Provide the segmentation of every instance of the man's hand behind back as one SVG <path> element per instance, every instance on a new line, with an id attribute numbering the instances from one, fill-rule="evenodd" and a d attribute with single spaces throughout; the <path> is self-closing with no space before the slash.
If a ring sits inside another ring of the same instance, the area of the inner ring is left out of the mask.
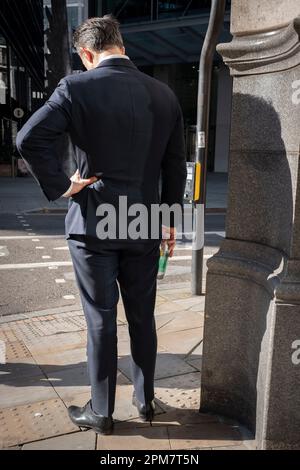
<path id="1" fill-rule="evenodd" d="M 82 179 L 80 175 L 79 170 L 77 170 L 73 176 L 70 179 L 72 183 L 69 189 L 63 196 L 66 197 L 71 197 L 74 195 L 78 193 L 87 186 L 97 181 L 97 178 L 93 176 L 93 177 L 86 179 Z"/>

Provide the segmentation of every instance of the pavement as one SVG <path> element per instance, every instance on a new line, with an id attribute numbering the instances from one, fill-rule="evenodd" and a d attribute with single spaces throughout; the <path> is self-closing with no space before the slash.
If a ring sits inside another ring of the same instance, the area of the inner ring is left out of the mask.
<path id="1" fill-rule="evenodd" d="M 114 434 L 110 436 L 98 436 L 92 431 L 81 431 L 70 422 L 66 408 L 72 404 L 83 405 L 91 397 L 86 365 L 86 326 L 75 283 L 73 270 L 63 232 L 63 214 L 65 201 L 48 204 L 31 178 L 0 178 L 0 185 L 0 359 L 0 449 L 35 450 L 44 449 L 97 450 L 188 450 L 246 450 L 255 448 L 254 441 L 244 428 L 232 421 L 216 415 L 199 413 L 205 296 L 192 296 L 190 286 L 191 244 L 179 243 L 164 280 L 159 282 L 155 313 L 158 337 L 158 352 L 155 382 L 157 410 L 156 418 L 152 425 L 140 421 L 131 400 L 133 390 L 130 366 L 130 349 L 127 325 L 122 302 L 118 304 L 118 383 L 114 418 L 116 423 Z M 207 215 L 205 260 L 214 254 L 224 236 L 224 213 Z M 209 186 L 214 194 L 208 194 L 211 209 L 226 208 L 226 183 L 224 177 L 216 176 Z M 58 213 L 49 211 L 55 207 Z M 206 268 L 203 273 L 204 284 Z"/>

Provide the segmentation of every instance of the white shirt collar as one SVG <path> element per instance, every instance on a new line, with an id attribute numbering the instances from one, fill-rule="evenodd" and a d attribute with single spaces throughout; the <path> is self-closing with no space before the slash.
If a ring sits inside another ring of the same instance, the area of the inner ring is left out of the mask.
<path id="1" fill-rule="evenodd" d="M 104 61 L 109 59 L 116 58 L 120 58 L 130 60 L 128 56 L 127 55 L 119 54 L 110 54 L 110 55 L 102 57 L 103 58 L 100 58 L 98 65 Z"/>

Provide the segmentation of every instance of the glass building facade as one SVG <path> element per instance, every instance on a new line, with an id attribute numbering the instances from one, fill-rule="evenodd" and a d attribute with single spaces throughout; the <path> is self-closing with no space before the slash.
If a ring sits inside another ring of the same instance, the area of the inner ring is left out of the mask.
<path id="1" fill-rule="evenodd" d="M 39 108 L 44 99 L 44 93 L 43 16 L 42 1 L 38 0 L 34 2 L 27 0 L 20 1 L 16 0 L 1 0 L 0 19 L 0 175 L 10 175 L 15 173 L 15 142 L 16 133 L 33 111 Z"/>
<path id="2" fill-rule="evenodd" d="M 88 17 L 88 7 L 89 3 L 88 0 L 81 0 L 77 1 L 73 0 L 66 0 L 69 28 L 69 32 L 72 33 L 72 31 Z M 43 0 L 44 8 L 48 7 L 51 11 L 51 0 Z M 45 30 L 47 27 L 46 14 L 44 15 L 45 21 Z"/>
<path id="3" fill-rule="evenodd" d="M 70 40 L 74 29 L 87 17 L 100 16 L 111 12 L 121 22 L 121 29 L 127 53 L 140 70 L 166 83 L 174 90 L 182 106 L 186 128 L 187 152 L 190 161 L 194 158 L 194 140 L 197 111 L 197 100 L 199 60 L 208 24 L 211 4 L 211 0 L 179 0 L 169 1 L 147 0 L 66 0 Z M 48 27 L 45 12 L 46 7 L 51 8 L 51 0 L 1 0 L 0 21 L 0 174 L 11 174 L 15 155 L 15 137 L 17 131 L 34 110 L 41 106 L 45 99 L 45 82 L 47 62 L 44 55 L 45 47 L 44 33 Z M 209 154 L 209 170 L 227 172 L 229 138 L 231 82 L 227 68 L 223 65 L 220 57 L 216 53 L 213 67 L 210 125 Z M 223 31 L 219 41 L 226 42 L 231 38 L 229 31 L 230 2 L 228 0 Z M 73 71 L 79 70 L 82 66 L 77 54 L 73 50 Z"/>

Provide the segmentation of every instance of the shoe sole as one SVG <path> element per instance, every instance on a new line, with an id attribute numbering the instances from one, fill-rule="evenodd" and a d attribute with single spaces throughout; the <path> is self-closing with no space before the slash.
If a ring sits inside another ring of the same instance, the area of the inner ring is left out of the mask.
<path id="1" fill-rule="evenodd" d="M 113 430 L 113 426 L 111 429 L 104 431 L 97 428 L 84 426 L 80 426 L 77 424 L 75 425 L 83 432 L 90 430 L 93 430 L 96 434 L 103 435 L 108 435 L 112 434 Z M 75 424 L 74 422 L 73 424 Z"/>
<path id="2" fill-rule="evenodd" d="M 106 430 L 101 430 L 98 428 L 97 428 L 90 426 L 81 426 L 76 423 L 70 417 L 70 419 L 74 425 L 76 425 L 80 430 L 81 431 L 85 432 L 83 431 L 93 430 L 96 434 L 103 435 L 111 435 L 114 429 L 114 423 L 111 428 Z"/>
<path id="3" fill-rule="evenodd" d="M 96 434 L 103 435 L 111 435 L 113 432 L 113 426 L 111 429 L 104 431 L 97 428 L 91 427 L 87 427 L 79 426 L 77 425 L 80 430 L 84 432 L 89 430 L 93 430 Z"/>

